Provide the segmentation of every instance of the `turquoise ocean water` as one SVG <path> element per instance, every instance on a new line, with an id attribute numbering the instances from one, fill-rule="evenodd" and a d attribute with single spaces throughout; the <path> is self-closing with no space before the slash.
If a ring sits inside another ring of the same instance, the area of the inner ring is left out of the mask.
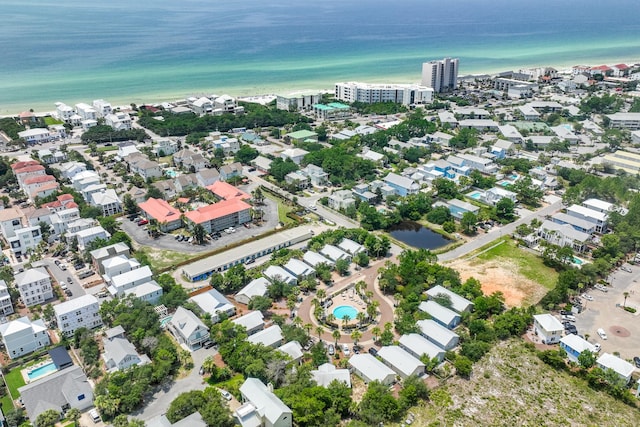
<path id="1" fill-rule="evenodd" d="M 84 1 L 0 0 L 0 46 L 0 115 L 29 109 L 50 110 L 56 100 L 70 104 L 104 97 L 113 103 L 148 102 L 178 98 L 199 93 L 228 93 L 234 95 L 284 93 L 304 89 L 331 89 L 335 81 L 355 80 L 401 82 L 418 82 L 423 61 L 449 56 L 460 57 L 460 74 L 490 72 L 536 65 L 568 66 L 583 63 L 640 62 L 640 0 L 563 0 L 552 2 L 535 2 L 519 0 L 393 0 L 260 1 L 176 0 L 88 2 Z"/>

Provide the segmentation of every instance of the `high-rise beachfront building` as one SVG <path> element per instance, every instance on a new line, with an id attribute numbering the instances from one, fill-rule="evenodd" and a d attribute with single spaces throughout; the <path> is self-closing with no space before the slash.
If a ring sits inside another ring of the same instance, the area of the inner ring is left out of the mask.
<path id="1" fill-rule="evenodd" d="M 453 90 L 457 88 L 457 83 L 459 59 L 455 58 L 443 58 L 445 59 L 427 62 L 422 64 L 422 85 L 434 89 L 435 92 L 445 92 Z"/>
<path id="2" fill-rule="evenodd" d="M 409 106 L 410 105 L 427 104 L 433 102 L 433 89 L 415 84 L 376 84 L 357 82 L 341 82 L 335 84 L 335 95 L 336 99 L 347 102 L 360 102 L 364 103 L 391 102 L 398 103 Z"/>

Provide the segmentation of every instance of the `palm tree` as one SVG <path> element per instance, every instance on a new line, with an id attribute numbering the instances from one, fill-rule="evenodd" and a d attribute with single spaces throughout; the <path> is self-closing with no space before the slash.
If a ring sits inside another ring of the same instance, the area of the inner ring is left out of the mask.
<path id="1" fill-rule="evenodd" d="M 72 421 L 74 425 L 74 426 L 78 426 L 78 422 L 81 416 L 81 413 L 79 409 L 75 408 L 71 408 L 66 414 L 66 418 Z"/>
<path id="2" fill-rule="evenodd" d="M 342 318 L 342 322 L 343 330 L 347 326 L 350 320 L 350 318 L 346 313 Z"/>
<path id="3" fill-rule="evenodd" d="M 335 346 L 337 346 L 338 340 L 341 336 L 341 334 L 339 330 L 335 330 L 332 332 L 332 336 L 335 340 Z"/>
<path id="4" fill-rule="evenodd" d="M 626 308 L 626 301 L 630 294 L 629 292 L 623 292 L 624 299 L 623 306 L 624 307 Z"/>
<path id="5" fill-rule="evenodd" d="M 332 323 L 336 321 L 336 317 L 333 313 L 329 313 L 331 314 L 327 315 L 326 319 L 328 323 Z"/>
<path id="6" fill-rule="evenodd" d="M 372 298 L 374 294 L 372 291 L 368 290 L 365 292 L 365 296 L 367 301 L 371 301 Z"/>
<path id="7" fill-rule="evenodd" d="M 214 360 L 211 356 L 207 356 L 204 360 L 202 364 L 202 368 L 205 372 L 210 373 L 213 371 L 216 365 Z"/>
<path id="8" fill-rule="evenodd" d="M 356 330 L 354 330 L 351 334 L 351 338 L 354 342 L 354 345 L 357 346 L 359 340 L 362 336 L 362 334 L 360 331 Z"/>
<path id="9" fill-rule="evenodd" d="M 303 323 L 302 318 L 301 318 L 297 316 L 292 321 L 295 326 L 300 327 L 302 324 Z"/>
<path id="10" fill-rule="evenodd" d="M 399 305 L 402 298 L 402 294 L 398 293 L 397 293 L 395 294 L 394 295 L 394 299 L 396 303 L 396 308 Z"/>
<path id="11" fill-rule="evenodd" d="M 327 295 L 325 290 L 323 289 L 318 289 L 316 292 L 316 296 L 320 301 L 321 304 L 323 304 L 325 299 Z"/>
<path id="12" fill-rule="evenodd" d="M 363 312 L 358 312 L 356 317 L 357 317 L 358 320 L 360 325 L 362 325 L 366 319 L 367 315 Z"/>
<path id="13" fill-rule="evenodd" d="M 317 333 L 319 340 L 320 341 L 322 341 L 322 335 L 324 332 L 324 328 L 322 326 L 318 326 L 315 328 L 315 332 Z"/>
<path id="14" fill-rule="evenodd" d="M 307 335 L 309 335 L 313 327 L 314 326 L 310 323 L 306 323 L 303 325 L 303 329 L 306 331 Z"/>
<path id="15" fill-rule="evenodd" d="M 372 330 L 373 338 L 374 342 L 377 341 L 382 331 L 381 330 L 378 326 L 375 326 Z"/>

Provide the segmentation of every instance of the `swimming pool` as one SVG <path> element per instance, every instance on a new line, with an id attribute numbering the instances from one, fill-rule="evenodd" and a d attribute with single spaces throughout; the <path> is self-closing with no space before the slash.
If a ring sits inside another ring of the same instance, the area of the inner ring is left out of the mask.
<path id="1" fill-rule="evenodd" d="M 358 313 L 358 310 L 354 307 L 350 305 L 342 305 L 337 307 L 332 311 L 337 320 L 338 319 L 342 320 L 345 316 L 348 316 L 350 320 L 355 319 Z"/>
<path id="2" fill-rule="evenodd" d="M 172 318 L 172 316 L 168 316 L 160 320 L 160 324 L 161 328 L 165 328 L 168 323 Z"/>
<path id="3" fill-rule="evenodd" d="M 503 181 L 498 182 L 499 185 L 503 187 L 508 187 L 506 186 L 512 185 L 512 182 L 507 180 L 503 180 Z"/>
<path id="4" fill-rule="evenodd" d="M 573 258 L 573 263 L 577 265 L 581 265 L 585 262 L 584 261 L 578 258 L 574 257 Z"/>
<path id="5" fill-rule="evenodd" d="M 482 193 L 477 191 L 470 193 L 467 196 L 473 199 L 478 200 L 482 197 Z"/>
<path id="6" fill-rule="evenodd" d="M 36 368 L 31 369 L 27 371 L 27 375 L 29 380 L 33 380 L 51 373 L 58 370 L 52 360 L 48 363 L 43 365 Z"/>

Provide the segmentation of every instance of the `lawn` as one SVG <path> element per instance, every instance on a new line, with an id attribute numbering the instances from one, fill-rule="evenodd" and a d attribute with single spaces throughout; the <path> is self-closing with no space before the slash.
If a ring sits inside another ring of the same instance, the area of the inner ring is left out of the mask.
<path id="1" fill-rule="evenodd" d="M 187 253 L 179 252 L 175 251 L 158 249 L 147 246 L 142 246 L 137 250 L 141 251 L 147 255 L 151 261 L 153 270 L 162 270 L 176 265 L 177 264 L 199 256 L 199 254 Z"/>
<path id="2" fill-rule="evenodd" d="M 19 388 L 25 385 L 25 382 L 22 376 L 21 372 L 22 366 L 21 366 L 14 369 L 4 376 L 7 384 L 9 388 L 11 395 L 15 398 L 19 397 L 18 387 Z"/>
<path id="3" fill-rule="evenodd" d="M 549 290 L 553 289 L 556 285 L 558 274 L 555 270 L 545 265 L 541 257 L 524 249 L 518 248 L 514 240 L 507 238 L 503 238 L 504 243 L 496 246 L 477 256 L 477 259 L 486 261 L 499 260 L 507 260 L 514 261 L 518 267 L 518 273 L 525 277 L 542 285 Z M 490 246 L 495 245 L 499 241 L 494 241 Z"/>
<path id="4" fill-rule="evenodd" d="M 571 376 L 567 373 L 556 371 L 546 365 L 518 338 L 497 344 L 483 359 L 474 365 L 471 380 L 465 380 L 458 377 L 447 380 L 445 384 L 432 390 L 430 400 L 410 409 L 415 416 L 414 425 L 427 426 L 602 426 L 638 425 L 638 410 L 626 405 L 604 393 L 590 389 L 585 381 Z"/>
<path id="5" fill-rule="evenodd" d="M 48 126 L 62 124 L 64 124 L 64 122 L 60 120 L 58 120 L 50 116 L 45 116 L 44 119 L 45 124 Z"/>
<path id="6" fill-rule="evenodd" d="M 103 146 L 97 147 L 97 151 L 100 152 L 117 151 L 118 149 L 118 147 L 113 145 L 109 146 Z"/>
<path id="7" fill-rule="evenodd" d="M 235 396 L 240 396 L 239 390 L 241 386 L 245 380 L 242 374 L 238 374 L 228 380 L 222 382 L 216 383 L 209 383 L 220 389 L 228 391 Z"/>
<path id="8" fill-rule="evenodd" d="M 278 207 L 278 215 L 279 221 L 285 225 L 295 223 L 295 221 L 287 216 L 287 213 L 294 210 L 292 206 L 285 204 L 283 200 L 274 196 L 270 192 L 263 192 L 264 196 L 276 202 Z"/>

